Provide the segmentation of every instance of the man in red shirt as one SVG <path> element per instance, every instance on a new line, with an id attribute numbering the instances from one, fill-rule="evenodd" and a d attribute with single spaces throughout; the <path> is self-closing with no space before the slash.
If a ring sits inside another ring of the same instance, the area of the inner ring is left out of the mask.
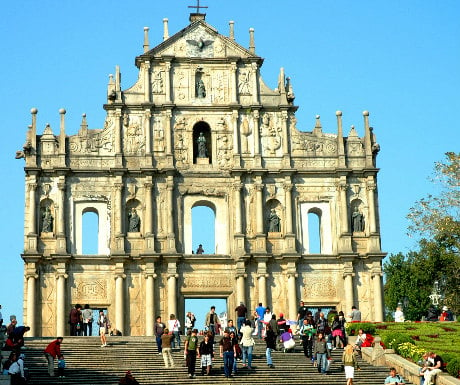
<path id="1" fill-rule="evenodd" d="M 64 337 L 58 337 L 57 339 L 53 341 L 48 345 L 44 351 L 44 353 L 48 363 L 48 372 L 50 376 L 54 376 L 54 360 L 55 358 L 60 356 L 61 353 L 60 348 L 63 338 Z"/>

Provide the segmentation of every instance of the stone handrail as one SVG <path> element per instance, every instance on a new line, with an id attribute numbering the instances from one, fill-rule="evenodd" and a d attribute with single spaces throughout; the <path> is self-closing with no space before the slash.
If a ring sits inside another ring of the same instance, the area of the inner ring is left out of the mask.
<path id="1" fill-rule="evenodd" d="M 410 381 L 415 384 L 420 384 L 419 368 L 421 368 L 416 364 L 407 360 L 396 354 L 393 349 L 383 349 L 380 343 L 381 339 L 377 335 L 374 340 L 374 347 L 368 347 L 362 348 L 362 358 L 371 364 L 392 367 L 396 368 L 397 372 L 406 380 Z M 446 373 L 440 373 L 436 379 L 436 385 L 460 385 L 460 380 L 453 377 Z"/>

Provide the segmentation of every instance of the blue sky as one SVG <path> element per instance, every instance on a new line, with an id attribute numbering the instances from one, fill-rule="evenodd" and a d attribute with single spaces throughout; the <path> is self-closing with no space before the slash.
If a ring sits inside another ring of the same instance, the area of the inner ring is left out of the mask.
<path id="1" fill-rule="evenodd" d="M 445 151 L 459 151 L 458 114 L 460 110 L 460 22 L 460 2 L 453 0 L 402 1 L 398 0 L 354 1 L 250 1 L 202 0 L 202 5 L 208 5 L 206 21 L 228 36 L 228 20 L 235 20 L 235 38 L 242 46 L 249 47 L 249 27 L 255 28 L 256 52 L 265 59 L 261 74 L 269 87 L 276 88 L 280 66 L 291 77 L 296 97 L 298 127 L 306 132 L 313 129 L 316 115 L 320 114 L 324 132 L 336 133 L 336 110 L 342 110 L 345 133 L 353 124 L 363 136 L 362 111 L 367 110 L 381 149 L 377 164 L 381 169 L 378 179 L 382 242 L 382 249 L 388 253 L 407 252 L 414 244 L 414 240 L 406 236 L 408 210 L 415 201 L 437 189 L 427 180 L 435 161 L 442 160 Z M 24 161 L 14 159 L 15 151 L 22 148 L 32 107 L 38 108 L 38 133 L 49 123 L 56 134 L 59 126 L 59 108 L 65 108 L 67 133 L 76 134 L 83 114 L 87 113 L 89 128 L 101 128 L 104 120 L 104 104 L 109 74 L 120 64 L 122 75 L 122 86 L 125 90 L 135 82 L 137 75 L 134 58 L 143 52 L 143 26 L 149 26 L 151 48 L 162 41 L 164 16 L 169 18 L 170 36 L 188 25 L 189 6 L 195 2 L 178 0 L 166 2 L 140 0 L 133 2 L 106 0 L 73 2 L 44 0 L 40 2 L 25 0 L 4 3 L 0 17 L 0 33 L 2 37 L 1 84 L 1 111 L 0 172 L 3 187 L 0 191 L 1 211 L 0 232 L 2 239 L 0 297 L 4 317 L 12 313 L 22 315 L 23 266 L 20 256 L 23 249 Z"/>

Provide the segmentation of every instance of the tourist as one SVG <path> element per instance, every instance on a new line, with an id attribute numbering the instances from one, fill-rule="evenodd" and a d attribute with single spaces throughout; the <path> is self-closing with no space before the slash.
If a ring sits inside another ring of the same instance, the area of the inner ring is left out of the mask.
<path id="1" fill-rule="evenodd" d="M 286 324 L 286 320 L 283 313 L 280 313 L 277 321 L 278 327 L 278 335 L 280 335 L 284 333 L 287 329 L 288 328 Z"/>
<path id="2" fill-rule="evenodd" d="M 211 331 L 214 336 L 217 332 L 219 323 L 219 319 L 216 313 L 215 312 L 215 306 L 211 306 L 210 311 L 206 314 L 205 321 L 205 325 L 207 329 Z"/>
<path id="3" fill-rule="evenodd" d="M 235 352 L 236 352 L 233 362 L 232 371 L 233 374 L 237 374 L 237 361 L 242 355 L 242 350 L 240 346 L 239 345 L 236 330 L 231 331 L 227 328 L 226 327 L 226 331 L 228 331 L 230 337 L 235 348 Z"/>
<path id="4" fill-rule="evenodd" d="M 299 333 L 301 337 L 304 355 L 308 358 L 312 358 L 312 353 L 314 337 L 316 331 L 313 319 L 306 319 L 304 318 L 302 326 L 300 328 Z"/>
<path id="5" fill-rule="evenodd" d="M 81 313 L 82 313 L 83 325 L 83 335 L 86 336 L 92 336 L 92 331 L 93 315 L 93 311 L 90 309 L 89 304 L 85 304 L 84 308 Z"/>
<path id="6" fill-rule="evenodd" d="M 4 375 L 8 375 L 10 366 L 15 362 L 17 357 L 17 353 L 14 351 L 12 351 L 9 356 L 8 359 L 3 362 L 2 369 L 2 374 Z"/>
<path id="7" fill-rule="evenodd" d="M 239 306 L 235 308 L 235 310 L 237 314 L 237 329 L 239 333 L 241 328 L 242 327 L 247 316 L 247 309 L 243 302 L 240 302 Z"/>
<path id="8" fill-rule="evenodd" d="M 263 336 L 265 333 L 266 324 L 267 325 L 269 324 L 272 318 L 272 313 L 269 307 L 267 306 L 265 310 L 265 311 L 263 319 L 264 330 L 263 331 Z"/>
<path id="9" fill-rule="evenodd" d="M 210 341 L 210 338 L 208 334 L 204 334 L 204 340 L 200 343 L 199 350 L 199 354 L 201 357 L 201 374 L 204 375 L 210 375 L 211 370 L 212 366 L 212 360 L 214 356 L 213 345 Z"/>
<path id="10" fill-rule="evenodd" d="M 270 321 L 269 320 L 269 325 L 270 325 L 272 330 L 275 334 L 276 338 L 279 334 L 279 329 L 278 324 L 276 318 L 276 314 L 272 314 L 272 317 Z"/>
<path id="11" fill-rule="evenodd" d="M 328 366 L 327 362 L 330 358 L 330 351 L 327 346 L 327 343 L 323 333 L 318 333 L 317 338 L 315 342 L 314 353 L 315 359 L 317 363 L 318 372 L 323 374 L 327 374 Z"/>
<path id="12" fill-rule="evenodd" d="M 252 362 L 253 350 L 255 343 L 254 339 L 252 338 L 253 328 L 251 328 L 251 323 L 249 320 L 245 320 L 245 325 L 241 329 L 242 339 L 241 337 L 242 355 L 242 363 L 243 367 L 247 367 L 248 369 L 252 369 Z"/>
<path id="13" fill-rule="evenodd" d="M 100 310 L 98 319 L 97 323 L 99 327 L 99 332 L 101 343 L 101 347 L 106 347 L 107 345 L 106 334 L 109 330 L 110 326 L 107 316 L 105 315 L 103 310 Z"/>
<path id="14" fill-rule="evenodd" d="M 161 341 L 162 353 L 165 366 L 165 368 L 173 368 L 174 366 L 174 362 L 171 351 L 171 344 L 174 338 L 174 335 L 170 333 L 169 329 L 165 328 L 163 333 L 161 336 Z"/>
<path id="15" fill-rule="evenodd" d="M 294 352 L 295 344 L 291 328 L 287 330 L 287 331 L 280 335 L 280 340 L 283 345 L 284 349 L 284 352 Z"/>
<path id="16" fill-rule="evenodd" d="M 344 367 L 345 375 L 347 381 L 347 385 L 353 385 L 354 373 L 355 369 L 358 368 L 358 363 L 355 355 L 353 349 L 353 345 L 349 344 L 345 347 L 342 357 L 342 363 Z"/>
<path id="17" fill-rule="evenodd" d="M 6 333 L 7 335 L 11 335 L 16 327 L 17 325 L 17 319 L 15 318 L 13 318 L 10 323 L 7 327 Z"/>
<path id="18" fill-rule="evenodd" d="M 171 343 L 172 347 L 172 349 L 175 349 L 177 343 L 177 346 L 180 350 L 180 326 L 181 326 L 179 321 L 176 317 L 175 314 L 170 314 L 170 318 L 168 321 L 168 328 L 174 337 L 174 338 Z"/>
<path id="19" fill-rule="evenodd" d="M 66 364 L 65 359 L 63 354 L 60 354 L 58 358 L 58 366 L 57 364 L 58 370 L 58 377 L 60 378 L 64 378 L 65 376 L 65 370 Z"/>
<path id="20" fill-rule="evenodd" d="M 162 354 L 162 338 L 161 338 L 164 332 L 165 326 L 165 325 L 161 320 L 161 316 L 157 316 L 156 319 L 154 327 L 154 332 L 156 339 L 158 354 Z"/>
<path id="21" fill-rule="evenodd" d="M 390 375 L 387 377 L 386 378 L 384 384 L 404 384 L 405 382 L 403 378 L 398 374 L 397 373 L 395 368 L 391 366 L 390 371 Z"/>
<path id="22" fill-rule="evenodd" d="M 306 316 L 308 311 L 308 307 L 305 304 L 301 299 L 299 309 L 298 308 L 297 320 L 298 324 L 300 324 Z"/>
<path id="23" fill-rule="evenodd" d="M 434 377 L 438 374 L 442 372 L 443 368 L 443 359 L 438 355 L 436 353 L 430 352 L 429 355 L 429 359 L 433 362 L 433 366 L 427 368 L 424 375 L 425 385 L 433 385 L 434 383 Z"/>
<path id="24" fill-rule="evenodd" d="M 139 382 L 135 379 L 131 373 L 131 371 L 127 371 L 125 374 L 125 376 L 120 379 L 119 384 L 120 385 L 139 385 Z"/>
<path id="25" fill-rule="evenodd" d="M 12 336 L 15 345 L 19 350 L 23 345 L 24 347 L 24 334 L 29 331 L 30 331 L 30 327 L 26 326 L 16 326 L 13 330 L 8 336 Z"/>
<path id="26" fill-rule="evenodd" d="M 323 312 L 321 312 L 317 323 L 316 324 L 317 333 L 322 333 L 325 335 L 326 335 L 329 328 L 328 322 Z"/>
<path id="27" fill-rule="evenodd" d="M 361 322 L 361 314 L 360 310 L 358 310 L 356 306 L 355 307 L 353 304 L 351 313 L 349 315 L 351 319 L 351 322 Z"/>
<path id="28" fill-rule="evenodd" d="M 63 337 L 58 337 L 57 339 L 53 341 L 45 348 L 44 353 L 47 360 L 48 366 L 48 372 L 50 376 L 55 376 L 54 371 L 54 360 L 55 358 L 60 356 L 61 354 L 60 348 L 63 340 Z"/>
<path id="29" fill-rule="evenodd" d="M 398 306 L 394 314 L 394 321 L 397 322 L 404 322 L 405 320 L 404 314 L 400 307 Z"/>
<path id="30" fill-rule="evenodd" d="M 332 336 L 333 348 L 334 350 L 339 347 L 344 348 L 345 344 L 345 322 L 346 322 L 343 316 L 343 312 L 341 312 L 341 315 L 335 315 L 333 320 L 331 330 L 332 328 Z"/>
<path id="31" fill-rule="evenodd" d="M 16 359 L 12 362 L 10 366 L 9 365 L 8 373 L 10 377 L 10 384 L 13 385 L 25 385 L 27 381 L 26 380 L 24 370 L 24 358 L 25 358 L 24 354 L 20 354 L 19 356 L 15 355 Z"/>
<path id="32" fill-rule="evenodd" d="M 200 356 L 199 349 L 198 339 L 197 335 L 198 331 L 197 329 L 192 329 L 190 335 L 185 339 L 184 350 L 184 355 L 186 358 L 186 365 L 188 369 L 189 378 L 195 378 L 195 374 L 196 358 Z"/>
<path id="33" fill-rule="evenodd" d="M 81 323 L 82 318 L 81 309 L 82 308 L 80 304 L 76 304 L 71 310 L 69 314 L 70 334 L 72 336 L 76 336 L 80 335 L 82 326 Z"/>
<path id="34" fill-rule="evenodd" d="M 267 364 L 269 368 L 274 368 L 275 366 L 273 365 L 272 354 L 271 354 L 273 350 L 276 350 L 276 339 L 277 337 L 270 324 L 269 323 L 266 327 L 265 341 L 266 343 L 266 356 Z"/>
<path id="35" fill-rule="evenodd" d="M 259 303 L 257 308 L 256 308 L 254 312 L 254 316 L 256 317 L 257 323 L 257 334 L 259 339 L 262 339 L 263 327 L 263 321 L 265 313 L 266 308 L 261 304 L 263 303 Z"/>
<path id="36" fill-rule="evenodd" d="M 187 334 L 190 329 L 191 331 L 194 327 L 196 319 L 194 314 L 191 312 L 187 312 L 185 319 L 185 334 Z"/>
<path id="37" fill-rule="evenodd" d="M 233 377 L 231 373 L 233 368 L 233 363 L 236 356 L 236 351 L 228 332 L 224 331 L 224 335 L 220 342 L 220 355 L 223 359 L 224 363 L 224 374 L 226 378 Z"/>

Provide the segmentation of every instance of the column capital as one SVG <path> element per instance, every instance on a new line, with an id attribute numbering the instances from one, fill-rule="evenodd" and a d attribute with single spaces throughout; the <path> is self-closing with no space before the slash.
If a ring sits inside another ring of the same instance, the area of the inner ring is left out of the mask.
<path id="1" fill-rule="evenodd" d="M 114 183 L 114 186 L 116 190 L 120 192 L 121 191 L 123 187 L 123 183 L 121 183 L 117 182 L 119 183 Z"/>
<path id="2" fill-rule="evenodd" d="M 284 183 L 283 186 L 284 191 L 287 192 L 291 192 L 293 188 L 293 187 L 292 183 Z"/>
<path id="3" fill-rule="evenodd" d="M 144 278 L 146 279 L 151 277 L 152 278 L 154 279 L 157 278 L 157 274 L 153 272 L 145 272 L 144 274 Z"/>
<path id="4" fill-rule="evenodd" d="M 66 279 L 68 278 L 68 274 L 63 272 L 57 272 L 55 276 L 57 281 L 58 279 L 62 278 Z"/>
<path id="5" fill-rule="evenodd" d="M 38 279 L 39 277 L 39 275 L 35 273 L 27 273 L 25 276 L 26 280 L 30 279 L 28 278 Z"/>
<path id="6" fill-rule="evenodd" d="M 122 272 L 115 272 L 114 277 L 115 281 L 116 280 L 119 278 L 124 279 L 126 278 L 126 274 Z"/>
<path id="7" fill-rule="evenodd" d="M 256 275 L 257 279 L 262 278 L 269 278 L 269 274 L 267 273 L 260 273 Z"/>
<path id="8" fill-rule="evenodd" d="M 288 278 L 295 277 L 293 278 L 298 278 L 299 274 L 296 272 L 287 272 L 286 274 Z"/>
<path id="9" fill-rule="evenodd" d="M 58 182 L 57 185 L 59 190 L 64 191 L 66 187 L 66 183 L 64 182 Z"/>
<path id="10" fill-rule="evenodd" d="M 367 191 L 374 191 L 376 189 L 376 185 L 372 180 L 371 182 L 367 182 L 366 187 Z"/>
<path id="11" fill-rule="evenodd" d="M 353 278 L 355 275 L 356 274 L 350 271 L 344 271 L 343 273 L 343 277 L 344 279 L 350 276 L 351 277 Z"/>
<path id="12" fill-rule="evenodd" d="M 241 278 L 247 278 L 247 274 L 245 273 L 236 273 L 235 277 L 236 279 Z"/>
<path id="13" fill-rule="evenodd" d="M 346 192 L 349 186 L 347 183 L 343 182 L 339 182 L 337 185 L 337 190 L 339 191 Z"/>
<path id="14" fill-rule="evenodd" d="M 151 182 L 146 182 L 145 184 L 144 182 L 144 186 L 147 190 L 151 190 L 153 186 L 153 183 Z"/>
<path id="15" fill-rule="evenodd" d="M 168 280 L 170 278 L 176 278 L 176 280 L 179 276 L 179 274 L 175 273 L 171 273 L 167 274 L 167 276 Z"/>
<path id="16" fill-rule="evenodd" d="M 37 189 L 38 185 L 37 183 L 29 183 L 28 185 L 29 191 L 35 191 Z"/>
<path id="17" fill-rule="evenodd" d="M 238 182 L 234 182 L 232 186 L 234 191 L 241 191 L 241 190 L 243 187 L 243 183 Z"/>

